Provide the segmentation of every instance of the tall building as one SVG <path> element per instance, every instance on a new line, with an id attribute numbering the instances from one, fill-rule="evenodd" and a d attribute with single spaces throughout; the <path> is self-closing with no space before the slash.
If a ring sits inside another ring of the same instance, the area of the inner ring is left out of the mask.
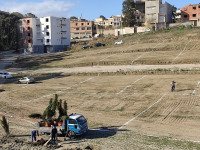
<path id="1" fill-rule="evenodd" d="M 181 20 L 184 22 L 188 22 L 188 21 L 192 22 L 194 26 L 200 26 L 200 3 L 198 4 L 190 5 L 192 4 L 183 7 L 179 10 L 181 10 Z"/>
<path id="2" fill-rule="evenodd" d="M 67 48 L 70 44 L 70 23 L 69 19 L 49 16 L 48 17 L 38 18 L 28 18 L 22 19 L 22 28 L 24 44 L 24 48 L 25 52 L 30 53 L 47 53 L 58 52 L 63 50 Z"/>
<path id="3" fill-rule="evenodd" d="M 154 30 L 163 29 L 161 28 L 166 28 L 167 24 L 171 23 L 172 21 L 172 7 L 169 3 L 165 2 L 166 3 L 162 4 L 162 0 L 146 0 L 145 3 L 145 21 L 146 25 L 150 24 L 151 25 L 156 29 Z"/>

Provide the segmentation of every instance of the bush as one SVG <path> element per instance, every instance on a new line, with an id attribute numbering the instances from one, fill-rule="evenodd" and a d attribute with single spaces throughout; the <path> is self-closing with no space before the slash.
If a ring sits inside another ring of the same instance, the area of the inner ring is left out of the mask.
<path id="1" fill-rule="evenodd" d="M 9 130 L 9 126 L 7 121 L 5 117 L 6 116 L 2 116 L 1 124 L 3 128 L 7 135 L 11 134 L 10 133 Z"/>
<path id="2" fill-rule="evenodd" d="M 40 114 L 35 113 L 31 114 L 27 117 L 31 118 L 35 118 L 42 119 L 42 115 Z"/>

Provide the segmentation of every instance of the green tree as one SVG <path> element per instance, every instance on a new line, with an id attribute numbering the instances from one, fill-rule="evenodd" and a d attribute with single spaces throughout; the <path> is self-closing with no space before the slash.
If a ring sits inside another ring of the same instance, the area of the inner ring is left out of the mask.
<path id="1" fill-rule="evenodd" d="M 6 116 L 2 116 L 1 125 L 3 128 L 7 136 L 8 135 L 10 134 L 9 129 L 9 125 L 5 117 Z"/>
<path id="2" fill-rule="evenodd" d="M 123 6 L 122 11 L 122 12 L 124 16 L 122 20 L 123 22 L 123 26 L 128 27 L 134 27 L 135 23 L 136 25 L 136 20 L 135 15 L 136 11 L 135 6 L 136 8 L 135 2 L 132 0 L 125 0 L 122 5 Z"/>
<path id="3" fill-rule="evenodd" d="M 31 13 L 28 13 L 23 16 L 26 18 L 37 18 L 37 16 Z"/>
<path id="4" fill-rule="evenodd" d="M 7 12 L 1 11 L 0 12 L 0 51 L 14 49 L 16 50 L 20 48 L 20 41 L 21 37 L 20 32 L 20 18 L 21 20 L 23 15 L 19 13 L 11 13 L 11 14 Z"/>
<path id="5" fill-rule="evenodd" d="M 65 117 L 66 116 L 68 115 L 67 110 L 68 112 L 67 103 L 65 99 L 63 106 L 64 104 L 63 108 Z"/>

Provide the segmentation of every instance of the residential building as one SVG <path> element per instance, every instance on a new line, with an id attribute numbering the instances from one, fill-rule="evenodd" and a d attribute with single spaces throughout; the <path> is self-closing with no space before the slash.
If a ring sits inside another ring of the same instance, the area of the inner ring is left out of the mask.
<path id="1" fill-rule="evenodd" d="M 153 26 L 154 29 L 157 30 L 164 28 L 166 28 L 168 24 L 172 22 L 172 5 L 166 2 L 163 4 L 162 5 L 162 0 L 146 0 L 145 3 L 145 20 L 146 26 L 150 25 Z"/>
<path id="2" fill-rule="evenodd" d="M 193 22 L 191 23 L 195 26 L 200 26 L 200 3 L 198 4 L 190 5 L 192 4 L 183 7 L 179 10 L 181 10 L 181 18 L 182 22 L 189 22 L 187 21 Z"/>
<path id="3" fill-rule="evenodd" d="M 122 19 L 122 15 L 115 15 L 111 16 L 111 17 L 106 19 L 102 18 L 96 18 L 94 22 L 95 25 L 97 26 L 101 26 L 105 28 L 117 28 L 121 27 Z"/>
<path id="4" fill-rule="evenodd" d="M 71 31 L 71 38 L 78 38 L 91 37 L 95 36 L 93 35 L 96 34 L 96 28 L 93 21 L 88 21 L 84 19 L 80 19 L 76 20 L 70 21 Z"/>
<path id="5" fill-rule="evenodd" d="M 61 51 L 67 48 L 70 44 L 70 23 L 69 19 L 49 16 L 48 17 L 38 18 L 25 18 L 21 20 L 22 22 L 22 26 L 24 45 L 24 49 L 26 53 L 49 53 Z"/>
<path id="6" fill-rule="evenodd" d="M 140 1 L 136 0 L 138 1 L 133 1 L 135 6 L 136 11 L 135 15 L 136 23 L 138 26 L 142 26 L 145 22 L 145 0 L 138 0 Z"/>

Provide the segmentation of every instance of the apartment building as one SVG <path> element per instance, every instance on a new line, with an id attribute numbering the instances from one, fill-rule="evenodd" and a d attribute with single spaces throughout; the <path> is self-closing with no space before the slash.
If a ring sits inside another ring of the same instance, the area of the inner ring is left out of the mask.
<path id="1" fill-rule="evenodd" d="M 24 46 L 24 51 L 27 53 L 49 53 L 61 51 L 67 48 L 70 44 L 70 23 L 69 19 L 56 17 L 48 16 L 49 17 L 37 18 L 26 18 L 21 20 L 22 22 L 22 27 Z"/>
<path id="2" fill-rule="evenodd" d="M 136 24 L 140 26 L 142 26 L 145 22 L 145 0 L 141 0 L 137 1 L 133 1 L 133 2 L 135 6 L 136 12 L 135 11 L 135 16 Z"/>
<path id="3" fill-rule="evenodd" d="M 96 28 L 93 21 L 88 21 L 84 19 L 80 19 L 76 20 L 70 21 L 71 31 L 71 38 L 76 38 L 93 37 L 94 35 L 95 33 L 96 35 Z"/>
<path id="4" fill-rule="evenodd" d="M 163 4 L 162 5 L 162 0 L 146 0 L 145 3 L 145 20 L 146 26 L 150 25 L 153 26 L 154 29 L 157 30 L 164 28 L 166 28 L 167 24 L 171 23 L 172 21 L 172 5 L 166 2 Z"/>
<path id="5" fill-rule="evenodd" d="M 106 19 L 102 18 L 97 18 L 94 20 L 94 24 L 97 26 L 103 26 L 105 28 L 117 28 L 121 27 L 122 19 L 122 15 L 115 15 L 111 16 L 111 17 Z"/>
<path id="6" fill-rule="evenodd" d="M 181 18 L 182 22 L 189 22 L 187 21 L 193 22 L 191 23 L 195 26 L 200 26 L 200 3 L 198 4 L 190 5 L 192 4 L 183 7 L 179 10 L 181 10 Z"/>

